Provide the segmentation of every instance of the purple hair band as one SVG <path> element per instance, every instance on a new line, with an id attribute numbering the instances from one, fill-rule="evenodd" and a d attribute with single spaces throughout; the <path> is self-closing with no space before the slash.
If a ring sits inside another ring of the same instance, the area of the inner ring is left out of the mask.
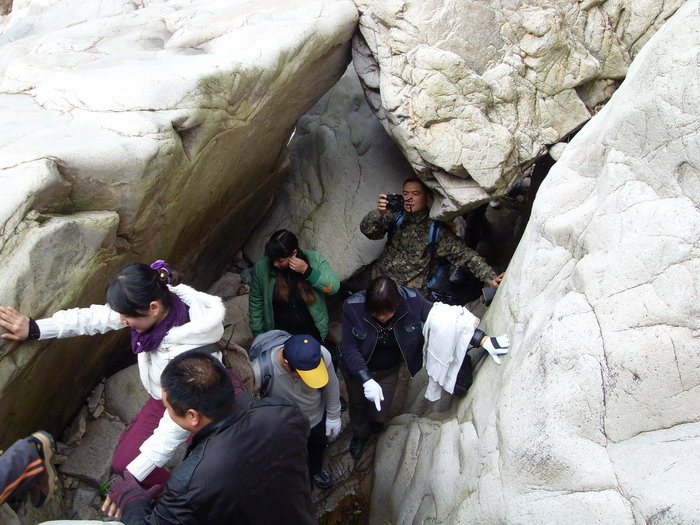
<path id="1" fill-rule="evenodd" d="M 159 272 L 160 274 L 161 270 L 164 273 L 167 280 L 167 284 L 170 284 L 171 280 L 170 278 L 169 265 L 163 260 L 155 260 L 150 266 L 150 268 Z"/>

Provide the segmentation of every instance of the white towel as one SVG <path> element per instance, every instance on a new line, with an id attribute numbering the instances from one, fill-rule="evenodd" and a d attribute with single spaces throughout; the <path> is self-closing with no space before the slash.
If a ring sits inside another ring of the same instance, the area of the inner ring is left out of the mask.
<path id="1" fill-rule="evenodd" d="M 429 377 L 429 382 L 425 395 L 428 400 L 433 401 L 439 400 L 441 396 L 441 388 L 451 394 L 453 393 L 457 375 L 475 330 L 481 321 L 465 308 L 461 306 L 454 306 L 438 302 L 433 305 L 423 327 L 424 343 L 423 351 L 424 359 L 424 366 Z"/>

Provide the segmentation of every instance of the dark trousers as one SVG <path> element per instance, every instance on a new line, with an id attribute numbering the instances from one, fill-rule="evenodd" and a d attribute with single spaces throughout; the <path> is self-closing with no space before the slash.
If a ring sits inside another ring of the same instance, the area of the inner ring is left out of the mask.
<path id="1" fill-rule="evenodd" d="M 384 398 L 381 404 L 381 410 L 377 411 L 374 403 L 369 401 L 365 397 L 363 383 L 358 379 L 349 376 L 341 366 L 348 394 L 348 403 L 351 426 L 355 436 L 362 438 L 367 438 L 371 434 L 370 422 L 385 423 L 391 416 L 390 411 L 398 380 L 399 372 L 398 367 L 385 371 L 371 372 L 372 378 L 381 386 Z"/>
<path id="2" fill-rule="evenodd" d="M 308 464 L 309 472 L 311 477 L 320 473 L 323 466 L 323 455 L 327 445 L 326 429 L 325 428 L 326 417 L 324 413 L 323 419 L 318 424 L 311 428 L 307 444 L 308 460 Z"/>
<path id="3" fill-rule="evenodd" d="M 22 439 L 17 441 L 6 451 L 0 455 L 0 506 L 12 495 L 17 499 L 23 495 L 40 481 L 45 471 L 44 465 L 35 447 L 26 440 Z"/>

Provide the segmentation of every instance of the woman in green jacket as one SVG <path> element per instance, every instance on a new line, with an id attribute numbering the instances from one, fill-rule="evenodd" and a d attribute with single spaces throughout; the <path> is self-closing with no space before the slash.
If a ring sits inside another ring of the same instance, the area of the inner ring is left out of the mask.
<path id="1" fill-rule="evenodd" d="M 265 255 L 256 262 L 253 268 L 249 298 L 250 325 L 254 336 L 273 329 L 285 330 L 293 335 L 304 334 L 313 335 L 322 345 L 328 334 L 328 312 L 324 295 L 333 295 L 339 290 L 339 279 L 326 261 L 318 252 L 299 249 L 297 237 L 287 230 L 279 230 L 273 234 L 265 246 Z"/>

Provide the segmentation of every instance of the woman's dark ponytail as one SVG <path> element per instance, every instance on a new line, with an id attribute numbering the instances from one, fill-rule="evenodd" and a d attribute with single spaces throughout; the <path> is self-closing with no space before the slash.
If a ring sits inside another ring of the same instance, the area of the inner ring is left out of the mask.
<path id="1" fill-rule="evenodd" d="M 133 317 L 142 317 L 148 312 L 151 302 L 160 301 L 167 307 L 171 306 L 168 284 L 175 286 L 181 283 L 184 276 L 180 271 L 167 265 L 164 261 L 157 261 L 150 266 L 142 263 L 133 263 L 125 266 L 119 270 L 106 289 L 106 301 L 113 310 L 121 314 Z"/>

